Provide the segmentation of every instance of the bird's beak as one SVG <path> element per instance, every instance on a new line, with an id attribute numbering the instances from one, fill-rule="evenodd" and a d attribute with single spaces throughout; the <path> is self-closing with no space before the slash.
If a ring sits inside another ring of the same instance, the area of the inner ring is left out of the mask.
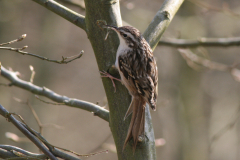
<path id="1" fill-rule="evenodd" d="M 113 30 L 117 32 L 117 29 L 118 27 L 110 25 L 104 25 L 105 27 Z M 105 40 L 107 40 L 109 33 L 109 32 L 108 30 L 105 38 Z"/>
<path id="2" fill-rule="evenodd" d="M 108 28 L 109 28 L 113 30 L 117 31 L 117 29 L 118 27 L 110 25 L 105 25 L 107 29 Z"/>

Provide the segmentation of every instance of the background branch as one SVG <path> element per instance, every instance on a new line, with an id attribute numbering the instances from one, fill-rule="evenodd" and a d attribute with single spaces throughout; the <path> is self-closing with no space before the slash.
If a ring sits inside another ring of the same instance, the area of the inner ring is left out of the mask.
<path id="1" fill-rule="evenodd" d="M 38 154 L 27 151 L 22 149 L 15 146 L 5 145 L 0 145 L 0 154 L 2 158 L 15 158 L 13 157 L 18 158 L 16 157 L 20 158 L 15 154 L 14 155 L 13 151 L 18 152 L 30 157 L 40 159 L 45 159 L 48 157 L 44 154 Z M 23 159 L 26 159 L 24 156 Z"/>
<path id="2" fill-rule="evenodd" d="M 65 103 L 65 105 L 69 106 L 86 110 L 90 112 L 91 112 L 95 113 L 93 114 L 107 121 L 109 120 L 109 111 L 108 111 L 100 106 L 97 105 L 92 103 L 76 99 L 69 98 L 65 96 L 60 95 L 47 88 L 37 86 L 29 82 L 22 80 L 18 78 L 15 72 L 10 71 L 6 69 L 2 66 L 1 69 L 1 75 L 7 79 L 12 83 L 10 84 L 29 91 L 35 94 L 39 95 L 44 96 L 56 102 L 61 103 Z"/>
<path id="3" fill-rule="evenodd" d="M 19 122 L 19 121 L 14 118 L 14 116 L 9 113 L 4 107 L 0 105 L 0 114 L 6 118 L 11 122 L 26 136 L 37 146 L 40 150 L 52 160 L 57 160 L 57 159 L 43 144 L 33 135 L 24 127 Z"/>
<path id="4" fill-rule="evenodd" d="M 31 111 L 39 127 L 39 132 L 42 136 L 43 134 L 43 128 L 45 127 L 49 127 L 51 126 L 59 129 L 64 128 L 55 124 L 47 123 L 49 124 L 43 124 L 38 116 L 36 112 L 30 103 L 29 100 L 25 101 L 23 101 L 20 99 L 14 97 L 15 100 L 20 103 L 27 105 L 28 107 Z M 16 137 L 17 135 L 8 134 L 10 135 L 8 137 L 12 139 L 13 140 L 15 139 L 10 137 Z M 36 94 L 35 97 L 37 98 Z M 64 102 L 63 104 L 65 105 Z"/>
<path id="5" fill-rule="evenodd" d="M 221 38 L 207 38 L 201 37 L 203 38 L 198 38 L 197 40 L 183 39 L 177 39 L 169 38 L 165 38 L 159 41 L 158 45 L 163 46 L 181 47 L 196 47 L 200 46 L 211 47 L 221 47 L 232 46 L 236 46 L 240 45 L 240 37 Z"/>
<path id="6" fill-rule="evenodd" d="M 74 152 L 74 151 L 63 148 L 56 146 L 55 146 L 51 144 L 39 133 L 33 129 L 27 126 L 27 124 L 23 121 L 24 120 L 20 117 L 22 121 L 23 122 L 20 122 L 24 127 L 34 135 L 45 144 L 52 153 L 58 157 L 65 159 L 74 160 L 78 160 L 76 159 L 80 160 L 79 159 L 67 154 L 61 151 L 63 151 L 68 152 L 74 154 L 75 156 L 82 157 L 87 157 L 95 155 L 102 153 L 106 153 L 108 152 L 107 150 L 103 151 L 101 151 L 93 153 L 85 154 L 81 154 Z M 57 150 L 58 149 L 60 150 Z"/>
<path id="7" fill-rule="evenodd" d="M 13 40 L 9 42 L 0 44 L 0 49 L 14 51 L 23 55 L 27 55 L 32 56 L 38 58 L 42 60 L 46 60 L 47 61 L 56 63 L 61 64 L 66 64 L 71 62 L 77 59 L 81 58 L 81 55 L 82 57 L 84 51 L 83 50 L 77 55 L 72 56 L 68 57 L 63 57 L 62 55 L 62 60 L 54 60 L 38 55 L 23 51 L 25 49 L 29 47 L 27 46 L 25 46 L 21 48 L 4 47 L 1 47 L 1 46 L 10 44 L 21 41 L 25 38 L 26 38 L 26 34 L 24 34 L 17 39 Z"/>
<path id="8" fill-rule="evenodd" d="M 187 63 L 190 67 L 194 68 L 194 64 L 194 63 L 197 64 L 212 70 L 216 70 L 220 71 L 229 72 L 234 79 L 235 80 L 238 82 L 240 82 L 240 70 L 237 68 L 235 67 L 239 64 L 228 66 L 230 65 L 223 64 L 216 62 L 214 62 L 196 55 L 191 50 L 187 49 L 178 49 L 178 50 L 181 54 L 183 58 L 187 61 Z M 193 63 L 189 63 L 191 62 L 195 62 Z"/>
<path id="9" fill-rule="evenodd" d="M 14 40 L 4 43 L 0 44 L 0 46 L 8 45 L 13 43 L 21 41 L 25 38 L 26 38 L 26 36 L 28 35 L 24 34 L 22 35 L 18 38 Z"/>
<path id="10" fill-rule="evenodd" d="M 72 160 L 80 160 L 77 158 L 60 151 L 61 150 L 72 153 L 77 156 L 80 157 L 87 157 L 95 155 L 102 153 L 107 153 L 108 151 L 106 150 L 88 154 L 79 154 L 71 150 L 66 149 L 51 145 L 42 135 L 33 129 L 29 127 L 20 115 L 14 114 L 20 118 L 22 122 L 21 122 L 17 120 L 13 117 L 13 113 L 9 113 L 5 108 L 0 105 L 0 114 L 9 120 L 35 144 L 48 156 L 48 155 L 52 156 L 51 155 L 53 152 L 55 156 L 65 159 Z M 17 156 L 24 157 L 24 158 L 29 159 L 33 159 L 33 158 L 28 152 L 27 156 L 21 149 L 19 150 L 23 155 L 16 153 L 12 152 Z M 12 156 L 9 152 L 5 153 L 4 151 L 5 150 L 0 150 L 0 154 L 2 151 L 4 157 L 5 156 Z M 43 148 L 40 147 L 43 146 L 42 143 L 44 143 L 48 148 L 49 149 Z M 12 147 L 10 146 L 11 147 L 3 146 L 4 149 L 8 149 Z M 57 160 L 55 157 L 49 158 Z M 45 149 L 45 153 L 44 151 L 43 149 Z M 2 156 L 1 153 L 0 156 Z M 33 157 L 36 158 L 38 157 Z"/>
<path id="11" fill-rule="evenodd" d="M 84 30 L 86 30 L 85 22 L 85 18 L 84 16 L 77 13 L 62 5 L 58 3 L 53 0 L 32 0 L 35 2 L 41 5 L 55 13 L 60 16 L 74 24 L 78 26 Z"/>
<path id="12" fill-rule="evenodd" d="M 172 20 L 174 16 L 183 2 L 185 0 L 165 0 L 159 11 L 157 13 L 152 21 L 149 25 L 148 27 L 143 34 L 144 37 L 150 45 L 153 50 L 154 50 L 158 43 L 161 37 L 165 30 L 168 26 Z"/>
<path id="13" fill-rule="evenodd" d="M 229 71 L 231 68 L 228 66 L 227 65 L 215 62 L 209 60 L 196 55 L 197 54 L 194 54 L 191 50 L 187 49 L 178 49 L 178 50 L 181 54 L 184 59 L 188 61 L 189 60 L 195 63 L 203 66 L 209 69 L 221 71 Z"/>
<path id="14" fill-rule="evenodd" d="M 26 136 L 35 144 L 38 146 L 41 151 L 47 155 L 50 159 L 57 160 L 57 158 L 53 156 L 54 153 L 54 155 L 63 159 L 70 160 L 80 160 L 80 159 L 70 155 L 63 152 L 58 149 L 59 147 L 54 146 L 49 143 L 42 135 L 33 129 L 27 126 L 21 117 L 22 116 L 16 115 L 19 117 L 20 117 L 23 122 L 21 122 L 15 119 L 12 114 L 8 112 L 5 108 L 0 105 L 0 114 L 9 120 Z M 26 159 L 33 159 L 32 155 L 30 152 L 22 150 L 12 146 L 6 146 L 0 145 L 0 156 L 14 156 L 7 151 L 6 153 L 6 150 L 14 148 L 15 149 L 19 152 L 25 155 L 21 155 L 14 153 L 16 156 L 16 158 L 19 158 L 19 156 L 23 157 Z M 74 152 L 69 150 L 64 149 L 62 150 L 70 152 L 76 155 L 77 153 Z M 48 148 L 49 149 L 45 148 L 42 143 L 44 143 Z M 87 155 L 89 156 L 98 154 L 99 153 L 93 154 L 95 153 Z M 34 157 L 35 159 L 41 157 Z M 1 150 L 2 147 L 5 150 Z M 26 154 L 24 153 L 27 152 Z"/>
<path id="15" fill-rule="evenodd" d="M 202 1 L 198 0 L 187 0 L 190 2 L 198 6 L 205 8 L 205 9 L 213 11 L 222 13 L 227 15 L 232 16 L 239 18 L 240 18 L 240 14 L 236 13 L 231 10 L 226 2 L 224 4 L 223 2 L 222 8 L 221 8 L 214 6 L 208 4 Z"/>
<path id="16" fill-rule="evenodd" d="M 52 62 L 60 64 L 66 64 L 82 57 L 83 53 L 83 51 L 82 51 L 77 55 L 76 55 L 69 57 L 63 57 L 62 55 L 62 60 L 54 60 L 38 55 L 23 51 L 23 50 L 27 48 L 27 46 L 22 47 L 24 48 L 20 48 L 4 47 L 0 47 L 0 49 L 14 51 L 23 55 L 27 55 L 32 56 L 38 58 L 42 60 L 45 60 L 49 62 Z M 69 59 L 71 60 L 66 60 Z"/>

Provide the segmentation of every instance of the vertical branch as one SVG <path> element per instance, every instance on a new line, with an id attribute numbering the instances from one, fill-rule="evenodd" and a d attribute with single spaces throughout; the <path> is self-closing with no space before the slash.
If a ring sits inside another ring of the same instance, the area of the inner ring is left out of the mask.
<path id="1" fill-rule="evenodd" d="M 110 128 L 112 132 L 116 146 L 119 160 L 144 160 L 149 159 L 153 160 L 156 159 L 155 150 L 154 136 L 152 126 L 150 114 L 147 108 L 146 121 L 146 125 L 147 129 L 146 136 L 150 138 L 148 138 L 144 144 L 143 142 L 139 148 L 138 146 L 134 155 L 131 145 L 127 145 L 126 149 L 123 152 L 123 144 L 126 137 L 130 121 L 129 117 L 125 122 L 123 119 L 131 100 L 131 98 L 126 88 L 120 83 L 116 81 L 116 94 L 114 91 L 111 80 L 104 78 L 102 79 L 108 101 L 110 113 L 109 121 L 110 123 Z M 103 0 L 99 1 L 93 0 L 85 0 L 86 12 L 85 20 L 86 24 L 86 31 L 89 39 L 93 48 L 98 65 L 100 71 L 106 71 L 111 68 L 115 61 L 117 48 L 119 44 L 118 39 L 116 33 L 112 32 L 106 41 L 103 40 L 107 32 L 102 30 L 96 24 L 98 20 L 102 20 L 106 21 L 110 25 L 121 26 L 122 24 L 119 5 L 119 0 Z"/>
<path id="2" fill-rule="evenodd" d="M 168 26 L 181 5 L 184 1 L 185 0 L 165 0 L 162 6 L 155 16 L 154 18 L 146 30 L 143 35 L 144 37 L 150 45 L 153 50 L 154 50 L 158 43 L 161 37 L 165 30 Z"/>

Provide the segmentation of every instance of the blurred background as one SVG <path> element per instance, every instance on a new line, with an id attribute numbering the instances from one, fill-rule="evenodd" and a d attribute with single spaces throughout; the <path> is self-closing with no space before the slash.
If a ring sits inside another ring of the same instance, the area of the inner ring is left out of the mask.
<path id="1" fill-rule="evenodd" d="M 216 71 L 202 67 L 197 70 L 189 67 L 176 48 L 169 46 L 158 46 L 154 52 L 159 67 L 159 94 L 157 111 L 152 113 L 152 117 L 157 145 L 157 160 L 240 160 L 240 125 L 239 121 L 240 107 L 240 83 L 234 80 L 229 72 Z M 95 103 L 103 106 L 107 106 L 105 94 L 92 48 L 84 31 L 62 18 L 32 1 L 20 0 L 0 0 L 0 44 L 17 38 L 23 34 L 27 34 L 27 38 L 20 42 L 10 45 L 14 47 L 30 46 L 26 51 L 53 59 L 60 60 L 62 56 L 66 57 L 78 54 L 83 49 L 85 54 L 79 59 L 67 64 L 58 64 L 45 61 L 32 57 L 9 51 L 0 50 L 0 60 L 3 66 L 21 72 L 21 79 L 29 81 L 31 74 L 29 64 L 34 67 L 36 74 L 34 80 L 34 84 L 47 87 L 59 94 Z M 114 150 L 114 142 L 107 122 L 86 111 L 65 106 L 48 105 L 39 101 L 29 92 L 19 88 L 0 86 L 0 102 L 8 111 L 20 114 L 31 127 L 38 130 L 38 126 L 28 106 L 15 100 L 17 98 L 24 102 L 29 101 L 43 124 L 55 124 L 61 126 L 61 129 L 54 127 L 44 127 L 43 136 L 52 144 L 84 154 L 109 149 L 109 154 L 104 153 L 82 159 L 95 160 L 99 159 L 110 160 L 116 160 L 117 156 Z M 162 38 L 172 38 L 195 39 L 202 37 L 240 37 L 240 5 L 239 0 L 205 0 L 201 2 L 208 5 L 202 5 L 194 1 L 186 1 L 182 6 L 165 32 Z M 137 28 L 143 33 L 162 4 L 164 0 L 120 0 L 122 18 L 126 22 Z M 213 61 L 228 65 L 239 63 L 240 49 L 239 45 L 230 47 L 196 47 L 192 50 Z M 6 132 L 14 133 L 21 137 L 25 137 L 15 127 L 4 118 L 0 116 L 0 144 L 10 144 L 34 152 L 40 152 L 31 142 L 14 142 L 6 138 Z M 70 4 L 59 0 L 58 2 L 81 14 L 85 14 L 84 9 L 76 5 Z M 0 84 L 9 82 L 0 76 Z M 236 14 L 229 14 L 228 9 Z"/>

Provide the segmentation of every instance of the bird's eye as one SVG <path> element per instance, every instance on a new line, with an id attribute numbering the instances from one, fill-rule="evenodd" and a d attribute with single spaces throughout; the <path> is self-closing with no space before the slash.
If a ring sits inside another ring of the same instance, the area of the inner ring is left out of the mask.
<path id="1" fill-rule="evenodd" d="M 127 35 L 125 34 L 123 34 L 123 37 L 127 37 Z"/>

